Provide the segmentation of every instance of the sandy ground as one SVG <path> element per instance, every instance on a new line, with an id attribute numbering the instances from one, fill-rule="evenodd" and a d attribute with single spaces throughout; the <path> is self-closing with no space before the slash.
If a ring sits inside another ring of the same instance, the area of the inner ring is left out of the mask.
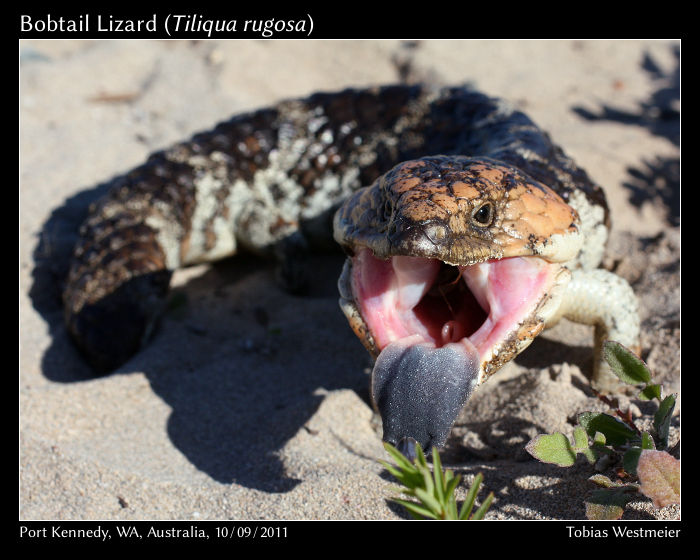
<path id="1" fill-rule="evenodd" d="M 641 299 L 644 356 L 669 391 L 679 391 L 679 43 L 672 41 L 429 41 L 407 44 L 396 41 L 129 41 L 21 41 L 20 46 L 21 121 L 20 254 L 20 519 L 401 519 L 403 510 L 387 502 L 388 477 L 376 460 L 385 457 L 367 402 L 368 358 L 338 309 L 335 282 L 343 258 L 318 256 L 318 282 L 306 299 L 286 295 L 274 283 L 272 266 L 246 256 L 179 272 L 174 279 L 174 305 L 151 344 L 111 376 L 94 379 L 67 339 L 58 302 L 59 284 L 83 209 L 100 191 L 94 187 L 142 162 L 148 154 L 241 111 L 319 90 L 426 79 L 445 84 L 471 83 L 487 93 L 511 99 L 554 137 L 607 190 L 614 224 L 607 264 L 630 281 Z M 545 334 L 478 392 L 462 414 L 444 458 L 468 480 L 483 471 L 486 489 L 496 494 L 488 519 L 583 519 L 583 499 L 592 489 L 590 468 L 583 462 L 567 470 L 533 461 L 522 448 L 536 433 L 573 430 L 570 420 L 580 411 L 600 408 L 583 375 L 591 369 L 591 328 L 563 323 Z M 624 519 L 678 519 L 679 506 L 656 511 L 643 499 L 630 505 Z M 676 418 L 671 438 L 679 438 Z"/>

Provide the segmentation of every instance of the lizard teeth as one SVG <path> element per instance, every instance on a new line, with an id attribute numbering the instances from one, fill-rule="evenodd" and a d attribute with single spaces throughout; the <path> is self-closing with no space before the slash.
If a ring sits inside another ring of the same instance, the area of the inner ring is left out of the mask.
<path id="1" fill-rule="evenodd" d="M 444 264 L 439 260 L 416 257 L 396 256 L 386 260 L 374 257 L 369 249 L 362 249 L 353 259 L 352 269 L 347 271 L 343 302 L 351 299 L 354 303 L 349 319 L 362 326 L 353 330 L 372 337 L 374 355 L 393 342 L 414 335 L 438 347 L 468 339 L 479 351 L 484 368 L 496 356 L 517 354 L 541 329 L 546 314 L 541 313 L 558 281 L 561 265 L 548 263 L 542 259 L 517 257 L 490 261 L 459 268 L 461 283 L 444 279 Z"/>
<path id="2" fill-rule="evenodd" d="M 462 268 L 462 276 L 469 289 L 477 300 L 482 309 L 488 312 L 490 310 L 493 297 L 489 297 L 491 285 L 489 281 L 489 273 L 490 267 L 488 263 L 480 263 L 474 265 Z"/>

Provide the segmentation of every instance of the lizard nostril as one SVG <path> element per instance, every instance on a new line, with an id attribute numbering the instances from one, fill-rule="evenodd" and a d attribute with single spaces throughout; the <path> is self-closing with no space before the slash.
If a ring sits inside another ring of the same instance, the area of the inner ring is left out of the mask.
<path id="1" fill-rule="evenodd" d="M 425 229 L 425 234 L 430 240 L 435 242 L 444 239 L 447 235 L 447 231 L 444 225 L 434 225 L 429 227 Z"/>

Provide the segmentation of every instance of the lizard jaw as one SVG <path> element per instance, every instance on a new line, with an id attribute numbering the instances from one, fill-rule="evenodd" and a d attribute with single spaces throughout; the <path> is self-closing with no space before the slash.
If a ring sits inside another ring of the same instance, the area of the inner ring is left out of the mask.
<path id="1" fill-rule="evenodd" d="M 378 259 L 366 248 L 347 261 L 339 282 L 341 296 L 340 303 L 353 329 L 370 353 L 377 358 L 372 374 L 371 392 L 374 405 L 382 417 L 385 441 L 404 447 L 407 441 L 416 440 L 425 450 L 434 445 L 443 445 L 459 412 L 475 388 L 527 347 L 556 313 L 570 276 L 567 267 L 536 257 L 517 257 L 486 261 L 470 266 L 452 267 L 436 259 L 396 256 L 386 260 Z"/>

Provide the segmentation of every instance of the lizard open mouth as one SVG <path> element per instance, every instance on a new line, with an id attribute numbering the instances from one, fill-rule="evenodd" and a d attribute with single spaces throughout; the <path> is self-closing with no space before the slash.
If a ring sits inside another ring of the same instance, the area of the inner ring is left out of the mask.
<path id="1" fill-rule="evenodd" d="M 382 417 L 385 441 L 398 445 L 402 451 L 410 451 L 412 441 L 426 449 L 443 445 L 458 414 L 475 388 L 527 347 L 546 325 L 554 323 L 571 274 L 565 264 L 578 255 L 582 244 L 578 214 L 555 192 L 506 163 L 488 158 L 434 156 L 401 163 L 366 187 L 355 192 L 337 211 L 334 218 L 334 238 L 351 255 L 339 280 L 340 304 L 356 334 L 376 360 L 370 381 L 373 404 Z"/>
<path id="2" fill-rule="evenodd" d="M 558 306 L 559 295 L 569 276 L 566 268 L 537 257 L 515 257 L 487 261 L 469 266 L 452 266 L 436 259 L 396 255 L 386 260 L 376 258 L 369 249 L 362 248 L 350 259 L 340 280 L 341 304 L 356 333 L 377 360 L 372 375 L 372 398 L 384 421 L 384 439 L 396 445 L 408 439 L 420 442 L 424 448 L 443 444 L 457 415 L 475 387 L 529 345 Z"/>

